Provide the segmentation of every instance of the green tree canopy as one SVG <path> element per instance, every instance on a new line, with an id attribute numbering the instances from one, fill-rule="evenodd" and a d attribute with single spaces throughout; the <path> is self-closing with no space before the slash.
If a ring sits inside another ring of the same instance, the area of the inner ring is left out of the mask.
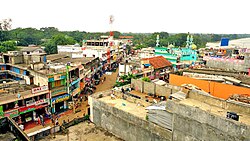
<path id="1" fill-rule="evenodd" d="M 0 42 L 0 52 L 2 52 L 13 51 L 17 49 L 15 41 L 3 41 L 5 42 Z"/>

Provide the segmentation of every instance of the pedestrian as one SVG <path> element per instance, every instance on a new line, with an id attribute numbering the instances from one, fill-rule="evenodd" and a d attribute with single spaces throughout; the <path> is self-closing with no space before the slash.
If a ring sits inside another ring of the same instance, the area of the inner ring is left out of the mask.
<path id="1" fill-rule="evenodd" d="M 104 80 L 105 79 L 101 79 L 101 83 L 103 84 Z"/>
<path id="2" fill-rule="evenodd" d="M 121 90 L 124 95 L 125 93 L 125 91 L 123 87 L 122 88 Z"/>
<path id="3" fill-rule="evenodd" d="M 44 120 L 43 115 L 40 115 L 40 117 L 41 125 L 44 126 Z"/>
<path id="4" fill-rule="evenodd" d="M 59 125 L 58 118 L 56 118 L 56 125 Z"/>

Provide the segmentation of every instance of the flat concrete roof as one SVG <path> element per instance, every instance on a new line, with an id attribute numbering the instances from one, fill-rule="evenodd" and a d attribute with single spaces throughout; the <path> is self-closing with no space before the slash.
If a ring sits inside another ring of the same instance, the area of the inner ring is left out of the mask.
<path id="1" fill-rule="evenodd" d="M 145 120 L 147 111 L 145 108 L 147 107 L 138 106 L 134 103 L 132 103 L 122 99 L 117 99 L 119 98 L 112 100 L 110 96 L 107 96 L 105 97 L 97 99 L 105 103 L 106 103 L 111 106 L 124 111 L 136 116 L 137 117 L 138 117 Z"/>
<path id="2" fill-rule="evenodd" d="M 12 86 L 7 88 L 1 89 L 0 90 L 0 105 L 16 101 L 24 98 L 24 99 L 40 95 L 50 92 L 47 90 L 39 93 L 33 94 L 31 93 L 31 89 L 34 88 L 39 87 L 35 85 L 21 85 L 20 87 L 18 86 Z M 16 90 L 17 93 L 11 92 L 8 93 L 8 89 L 11 90 Z M 17 96 L 18 92 L 19 93 L 21 94 L 21 98 L 18 99 Z"/>
<path id="3" fill-rule="evenodd" d="M 228 111 L 231 111 L 229 110 L 223 109 L 219 107 L 214 106 L 204 103 L 200 101 L 189 98 L 188 98 L 186 99 L 185 99 L 179 102 L 179 103 L 184 104 L 190 106 L 196 107 L 213 114 L 218 116 L 225 117 L 226 119 L 226 115 Z M 239 120 L 239 122 L 249 125 L 250 125 L 250 116 L 243 113 L 238 113 L 236 114 L 240 115 Z"/>

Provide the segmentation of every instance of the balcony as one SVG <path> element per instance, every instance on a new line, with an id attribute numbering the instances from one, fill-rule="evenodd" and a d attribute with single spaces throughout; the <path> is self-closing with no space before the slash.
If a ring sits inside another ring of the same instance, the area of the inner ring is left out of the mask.
<path id="1" fill-rule="evenodd" d="M 62 94 L 67 93 L 67 87 L 65 86 L 60 86 L 62 87 L 58 87 L 51 90 L 51 97 Z"/>

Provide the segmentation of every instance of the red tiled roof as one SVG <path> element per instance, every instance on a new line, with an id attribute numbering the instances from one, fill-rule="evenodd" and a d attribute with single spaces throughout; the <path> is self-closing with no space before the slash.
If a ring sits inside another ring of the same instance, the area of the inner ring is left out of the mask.
<path id="1" fill-rule="evenodd" d="M 171 62 L 170 62 L 162 56 L 155 56 L 157 57 L 146 58 L 142 60 L 149 60 L 149 62 L 155 69 L 162 68 L 170 66 L 172 66 Z"/>

